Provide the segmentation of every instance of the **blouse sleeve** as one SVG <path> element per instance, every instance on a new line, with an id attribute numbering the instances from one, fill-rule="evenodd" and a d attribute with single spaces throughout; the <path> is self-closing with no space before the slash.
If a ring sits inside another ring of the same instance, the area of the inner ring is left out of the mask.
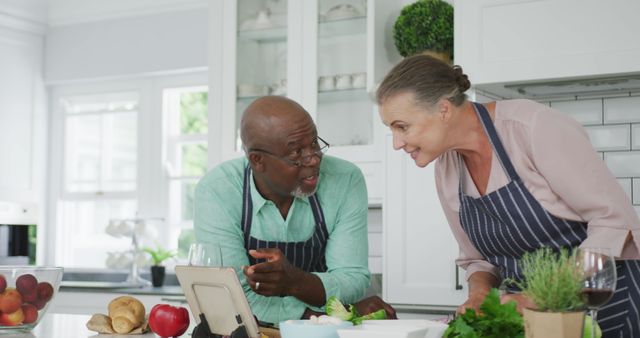
<path id="1" fill-rule="evenodd" d="M 541 105 L 541 111 L 535 112 L 536 116 L 531 131 L 532 158 L 537 169 L 546 180 L 554 193 L 582 218 L 581 221 L 588 222 L 587 237 L 580 246 L 601 247 L 608 247 L 616 257 L 624 259 L 640 259 L 637 248 L 640 248 L 640 221 L 626 194 L 593 147 L 584 129 L 579 123 L 568 116 Z M 627 240 L 631 237 L 632 241 Z"/>
<path id="2" fill-rule="evenodd" d="M 466 271 L 466 279 L 468 280 L 473 273 L 480 271 L 492 273 L 499 281 L 501 279 L 498 268 L 487 261 L 472 243 L 467 235 L 464 231 L 459 220 L 459 211 L 455 210 L 454 206 L 458 204 L 453 201 L 449 201 L 444 189 L 450 192 L 457 191 L 458 187 L 452 185 L 458 180 L 445 177 L 445 173 L 455 171 L 455 168 L 447 168 L 450 170 L 443 170 L 442 166 L 444 161 L 439 158 L 434 167 L 435 174 L 436 188 L 441 204 L 450 227 L 459 247 L 459 255 L 455 263 Z"/>

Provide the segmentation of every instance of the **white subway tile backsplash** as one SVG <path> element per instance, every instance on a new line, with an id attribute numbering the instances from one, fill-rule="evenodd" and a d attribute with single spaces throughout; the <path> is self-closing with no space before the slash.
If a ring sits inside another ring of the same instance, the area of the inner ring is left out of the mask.
<path id="1" fill-rule="evenodd" d="M 608 167 L 611 171 L 615 177 L 640 177 L 640 151 L 631 151 L 629 152 L 609 152 L 605 153 L 605 162 Z"/>
<path id="2" fill-rule="evenodd" d="M 640 149 L 640 124 L 633 124 L 632 127 L 632 137 L 631 135 L 632 141 L 632 149 L 637 150 L 635 149 Z"/>
<path id="3" fill-rule="evenodd" d="M 633 181 L 633 198 L 632 202 L 635 206 L 636 204 L 640 205 L 640 178 L 635 178 L 631 181 Z"/>
<path id="4" fill-rule="evenodd" d="M 640 122 L 640 96 L 635 97 L 611 98 L 604 99 L 604 123 L 611 123 Z"/>
<path id="5" fill-rule="evenodd" d="M 630 125 L 626 124 L 622 124 L 620 125 L 588 126 L 585 127 L 591 141 L 595 149 L 599 151 L 614 150 L 631 150 L 630 139 Z"/>
<path id="6" fill-rule="evenodd" d="M 618 182 L 622 187 L 625 192 L 629 198 L 630 200 L 632 197 L 632 179 L 630 178 L 622 178 L 624 179 L 618 178 L 617 180 Z"/>
<path id="7" fill-rule="evenodd" d="M 575 118 L 579 122 L 584 125 L 593 125 L 602 124 L 603 119 L 602 116 L 602 102 L 601 98 L 596 100 L 565 101 L 551 102 L 551 106 L 552 108 L 568 114 Z"/>

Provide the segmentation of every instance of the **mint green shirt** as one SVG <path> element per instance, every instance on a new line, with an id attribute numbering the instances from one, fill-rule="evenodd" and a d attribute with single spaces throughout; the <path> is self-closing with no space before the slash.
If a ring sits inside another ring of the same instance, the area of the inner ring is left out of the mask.
<path id="1" fill-rule="evenodd" d="M 325 253 L 327 272 L 314 272 L 324 284 L 326 297 L 337 296 L 343 303 L 352 303 L 361 299 L 369 285 L 367 222 L 368 201 L 364 178 L 360 170 L 352 163 L 333 157 L 324 155 L 321 162 L 317 194 L 320 201 L 329 235 Z M 249 264 L 248 253 L 245 248 L 241 220 L 243 181 L 244 170 L 248 162 L 245 157 L 224 162 L 207 173 L 198 183 L 195 193 L 195 212 L 194 225 L 197 242 L 218 244 L 222 249 L 223 265 L 235 268 L 253 312 L 259 320 L 276 324 L 282 321 L 301 318 L 306 308 L 320 310 L 291 296 L 281 297 L 269 297 L 258 295 L 250 288 L 242 271 L 242 267 Z M 251 196 L 253 203 L 253 215 L 251 236 L 262 240 L 288 242 L 306 241 L 315 231 L 315 223 L 308 199 L 295 198 L 285 221 L 273 202 L 264 199 L 258 191 L 252 176 L 251 180 Z"/>

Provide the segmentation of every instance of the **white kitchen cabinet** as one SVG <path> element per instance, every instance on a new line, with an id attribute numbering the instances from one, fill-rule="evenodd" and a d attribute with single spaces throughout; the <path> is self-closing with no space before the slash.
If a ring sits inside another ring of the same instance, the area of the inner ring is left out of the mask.
<path id="1" fill-rule="evenodd" d="M 433 163 L 424 168 L 417 167 L 412 159 L 405 152 L 392 150 L 392 136 L 388 133 L 385 149 L 385 159 L 386 173 L 385 178 L 386 192 L 383 207 L 383 231 L 384 235 L 383 254 L 383 296 L 386 302 L 396 305 L 448 306 L 459 306 L 466 300 L 467 290 L 464 271 L 455 266 L 455 260 L 458 255 L 458 246 L 451 232 L 437 195 L 434 178 Z"/>
<path id="2" fill-rule="evenodd" d="M 456 0 L 455 5 L 455 63 L 460 65 L 476 87 L 497 97 L 526 97 L 535 98 L 559 94 L 563 89 L 557 87 L 532 87 L 528 84 L 546 81 L 562 80 L 561 85 L 566 85 L 568 80 L 595 78 L 600 81 L 569 88 L 567 92 L 592 92 L 600 87 L 612 90 L 620 90 L 627 86 L 640 87 L 640 40 L 638 36 L 640 25 L 637 15 L 640 11 L 640 2 L 627 0 L 596 1 L 568 0 L 557 1 L 535 0 L 480 0 L 472 1 Z"/>
<path id="3" fill-rule="evenodd" d="M 0 159 L 3 164 L 0 168 L 0 200 L 19 202 L 26 202 L 36 205 L 42 205 L 44 190 L 46 135 L 45 93 L 42 78 L 43 37 L 30 29 L 25 31 L 29 26 L 22 26 L 17 18 L 12 21 L 0 23 Z"/>
<path id="4" fill-rule="evenodd" d="M 300 103 L 312 116 L 316 122 L 320 136 L 332 145 L 329 154 L 352 161 L 362 168 L 369 190 L 369 203 L 379 205 L 382 200 L 381 178 L 383 174 L 382 161 L 383 127 L 377 115 L 377 109 L 371 96 L 375 85 L 399 58 L 391 43 L 391 26 L 402 5 L 394 1 L 368 0 L 320 0 L 312 1 L 290 0 L 224 0 L 210 3 L 210 35 L 212 48 L 210 52 L 210 83 L 209 96 L 211 125 L 218 129 L 210 143 L 210 165 L 241 155 L 239 129 L 242 112 L 257 97 L 269 94 L 286 96 Z"/>

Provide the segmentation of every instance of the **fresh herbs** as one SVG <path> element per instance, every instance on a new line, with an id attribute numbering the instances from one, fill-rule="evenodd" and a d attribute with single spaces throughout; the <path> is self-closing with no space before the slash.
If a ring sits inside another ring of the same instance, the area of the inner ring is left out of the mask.
<path id="1" fill-rule="evenodd" d="M 584 305 L 580 297 L 583 277 L 577 264 L 575 251 L 571 252 L 565 248 L 556 253 L 551 248 L 543 248 L 534 252 L 525 254 L 520 262 L 524 281 L 512 281 L 514 285 L 521 289 L 523 294 L 533 301 L 540 311 L 559 312 L 581 310 Z"/>
<path id="2" fill-rule="evenodd" d="M 159 246 L 158 245 L 156 249 L 155 250 L 149 247 L 147 247 L 143 248 L 143 251 L 149 254 L 151 257 L 154 265 L 158 266 L 161 265 L 164 260 L 171 258 L 177 255 L 176 254 L 176 253 L 170 250 L 166 250 Z"/>
<path id="3" fill-rule="evenodd" d="M 450 323 L 442 338 L 499 338 L 497 337 L 524 338 L 523 318 L 516 310 L 516 303 L 513 301 L 501 305 L 499 293 L 497 289 L 492 289 L 487 295 L 480 307 L 480 314 L 472 309 L 468 309 L 465 313 L 460 315 Z"/>
<path id="4" fill-rule="evenodd" d="M 326 306 L 326 310 L 328 315 L 332 317 L 338 318 L 345 321 L 351 321 L 355 325 L 359 325 L 365 320 L 369 320 L 386 319 L 386 311 L 383 309 L 361 316 L 357 311 L 353 305 L 350 305 L 348 311 L 345 307 L 338 299 L 337 297 L 333 296 L 328 299 Z"/>

